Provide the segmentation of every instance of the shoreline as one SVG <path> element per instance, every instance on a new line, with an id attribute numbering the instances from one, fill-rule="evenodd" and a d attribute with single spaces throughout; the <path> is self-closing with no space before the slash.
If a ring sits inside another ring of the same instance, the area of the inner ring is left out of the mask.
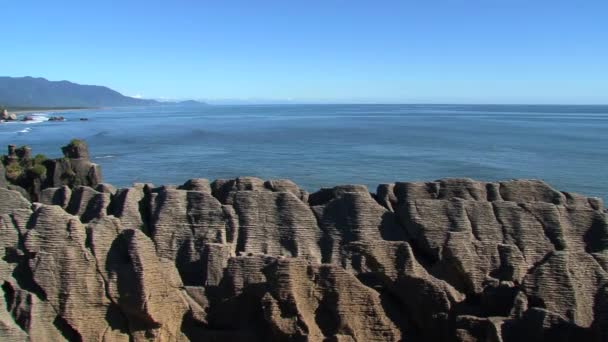
<path id="1" fill-rule="evenodd" d="M 31 108 L 27 108 L 12 110 L 8 107 L 7 109 L 9 113 L 13 113 L 19 115 L 37 113 L 41 113 L 64 112 L 69 112 L 87 110 L 92 109 L 96 109 L 92 107 L 90 108 L 85 107 L 79 108 L 72 108 L 68 107 L 62 108 L 61 107 L 57 108 L 52 108 L 44 107 L 39 109 Z"/>
<path id="2" fill-rule="evenodd" d="M 58 121 L 63 121 L 63 117 L 61 114 L 72 112 L 75 112 L 93 109 L 95 108 L 89 108 L 59 107 L 57 108 L 43 107 L 38 109 L 32 108 L 21 108 L 17 110 L 10 110 L 7 108 L 8 113 L 15 116 L 16 120 L 0 120 L 0 123 L 4 124 L 5 123 L 31 122 L 34 120 L 26 120 L 33 115 L 42 114 L 47 114 L 51 115 L 51 118 L 62 118 Z M 50 121 L 56 121 L 54 120 L 47 120 Z"/>

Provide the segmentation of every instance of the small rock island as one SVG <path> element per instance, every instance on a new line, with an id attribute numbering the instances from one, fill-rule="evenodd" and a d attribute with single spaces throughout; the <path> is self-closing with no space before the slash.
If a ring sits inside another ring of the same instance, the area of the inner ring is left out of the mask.
<path id="1" fill-rule="evenodd" d="M 342 185 L 309 193 L 288 180 L 266 180 L 251 177 L 223 180 L 192 179 L 177 187 L 137 184 L 121 190 L 102 182 L 100 167 L 90 161 L 86 143 L 77 139 L 62 148 L 65 158 L 52 160 L 32 155 L 31 148 L 10 146 L 0 165 L 1 302 L 0 309 L 0 339 L 4 341 L 500 341 L 607 341 L 608 333 L 608 213 L 600 199 L 555 190 L 540 180 L 485 182 L 468 179 L 445 179 L 428 182 L 400 182 L 379 185 L 375 193 L 360 185 Z"/>
<path id="2" fill-rule="evenodd" d="M 14 113 L 9 113 L 7 109 L 0 107 L 0 123 L 5 122 L 13 122 L 18 121 L 25 122 L 34 121 L 35 119 L 34 115 L 27 114 L 27 112 L 20 117 Z M 65 116 L 55 115 L 49 117 L 46 121 L 55 122 L 61 122 L 66 121 Z M 87 119 L 83 120 L 83 118 L 79 119 L 84 121 L 89 120 Z M 45 110 L 44 108 L 41 110 Z"/>
<path id="3" fill-rule="evenodd" d="M 7 109 L 3 108 L 4 109 L 0 109 L 0 121 L 16 121 L 17 119 L 17 117 L 15 113 L 9 114 L 9 113 Z"/>

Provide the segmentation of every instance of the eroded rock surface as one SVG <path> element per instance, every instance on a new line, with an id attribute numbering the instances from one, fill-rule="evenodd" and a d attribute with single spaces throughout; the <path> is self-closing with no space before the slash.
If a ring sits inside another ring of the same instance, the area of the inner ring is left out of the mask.
<path id="1" fill-rule="evenodd" d="M 0 291 L 0 340 L 7 341 L 306 341 L 605 341 L 608 337 L 608 216 L 601 200 L 557 191 L 541 181 L 527 180 L 480 182 L 468 179 L 447 179 L 423 183 L 381 184 L 374 195 L 365 186 L 343 185 L 309 194 L 290 181 L 245 177 L 232 180 L 191 179 L 180 186 L 137 185 L 122 190 L 96 181 L 93 187 L 62 183 L 41 191 L 39 203 L 30 203 L 20 192 L 0 186 Z M 87 150 L 67 149 L 65 154 L 74 159 L 87 158 Z"/>
<path id="2" fill-rule="evenodd" d="M 78 186 L 98 187 L 99 192 L 112 192 L 107 186 L 100 185 L 102 177 L 100 167 L 90 161 L 88 147 L 84 141 L 75 139 L 62 148 L 65 157 L 57 159 L 48 159 L 42 154 L 33 156 L 31 147 L 23 146 L 18 148 L 14 145 L 8 145 L 8 154 L 0 156 L 0 187 L 7 187 L 20 192 L 28 199 L 43 202 L 51 200 L 50 194 L 54 192 L 48 189 L 53 188 L 60 188 L 65 185 L 70 188 Z"/>

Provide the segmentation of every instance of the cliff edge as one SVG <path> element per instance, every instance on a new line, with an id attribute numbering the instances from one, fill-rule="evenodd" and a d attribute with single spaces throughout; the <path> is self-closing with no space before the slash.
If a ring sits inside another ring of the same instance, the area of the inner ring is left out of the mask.
<path id="1" fill-rule="evenodd" d="M 483 182 L 466 179 L 446 179 L 423 183 L 400 182 L 380 185 L 374 194 L 364 186 L 344 185 L 308 193 L 290 181 L 246 177 L 229 180 L 192 179 L 180 186 L 155 186 L 143 183 L 121 190 L 100 182 L 89 186 L 63 182 L 40 190 L 38 202 L 31 202 L 5 182 L 0 184 L 0 286 L 0 340 L 7 341 L 388 341 L 604 341 L 608 339 L 608 215 L 601 200 L 558 191 L 539 180 Z"/>

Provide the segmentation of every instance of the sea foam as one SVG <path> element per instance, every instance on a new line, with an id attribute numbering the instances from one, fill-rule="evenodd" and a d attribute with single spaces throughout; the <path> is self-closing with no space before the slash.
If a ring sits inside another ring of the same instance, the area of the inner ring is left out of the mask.
<path id="1" fill-rule="evenodd" d="M 33 114 L 29 114 L 28 117 L 29 115 L 32 119 L 33 120 L 25 121 L 22 123 L 29 124 L 34 124 L 48 121 L 49 117 L 47 115 L 39 113 L 35 113 Z"/>

